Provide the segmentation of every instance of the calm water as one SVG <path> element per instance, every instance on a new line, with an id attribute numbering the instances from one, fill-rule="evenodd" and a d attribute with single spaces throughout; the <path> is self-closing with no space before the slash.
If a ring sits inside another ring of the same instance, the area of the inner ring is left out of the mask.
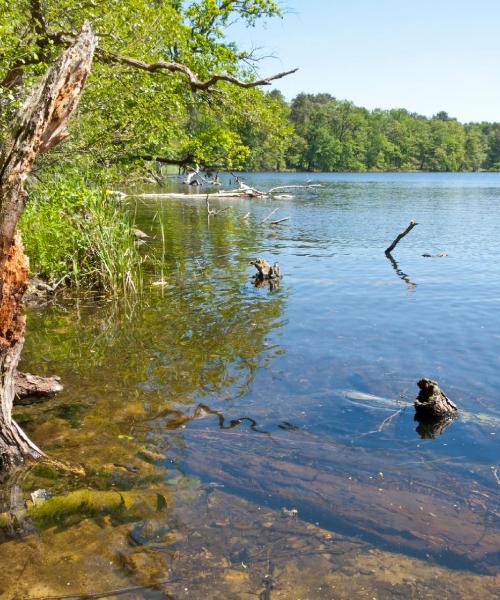
<path id="1" fill-rule="evenodd" d="M 167 285 L 148 285 L 143 298 L 126 306 L 75 298 L 30 311 L 23 369 L 62 376 L 65 392 L 41 405 L 17 409 L 17 420 L 51 456 L 86 468 L 87 477 L 61 476 L 47 467 L 35 469 L 21 480 L 24 495 L 41 488 L 62 499 L 76 498 L 85 488 L 96 494 L 89 500 L 31 516 L 32 528 L 0 543 L 0 559 L 12 572 L 0 585 L 0 598 L 36 598 L 116 590 L 103 597 L 152 598 L 492 598 L 498 588 L 500 529 L 498 442 L 500 371 L 500 242 L 500 174 L 440 174 L 284 175 L 248 175 L 246 182 L 262 189 L 313 179 L 322 189 L 293 190 L 294 199 L 214 201 L 213 208 L 233 207 L 208 221 L 204 201 L 131 200 L 141 228 L 152 236 L 143 250 L 163 263 L 148 272 L 148 282 L 163 280 Z M 412 406 L 419 377 L 434 378 L 461 409 L 460 417 L 434 437 L 417 427 Z M 249 260 L 260 256 L 280 264 L 285 275 L 278 289 L 254 288 Z M 397 247 L 392 263 L 383 250 L 413 217 L 420 223 Z M 276 207 L 273 219 L 291 217 L 279 227 L 261 221 Z M 110 490 L 122 495 L 119 506 L 108 506 Z"/>

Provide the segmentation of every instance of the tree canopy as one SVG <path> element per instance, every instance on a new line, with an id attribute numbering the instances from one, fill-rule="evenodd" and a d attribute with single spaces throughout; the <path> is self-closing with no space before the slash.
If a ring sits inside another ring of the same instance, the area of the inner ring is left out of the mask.
<path id="1" fill-rule="evenodd" d="M 176 164 L 193 164 L 197 162 L 222 168 L 241 168 L 252 153 L 241 137 L 253 122 L 253 136 L 264 138 L 263 124 L 275 126 L 271 142 L 281 151 L 291 126 L 278 121 L 281 115 L 273 98 L 256 88 L 270 82 L 256 77 L 256 63 L 251 53 L 243 51 L 227 38 L 227 27 L 236 20 L 242 20 L 251 27 L 260 17 L 281 16 L 279 4 L 272 0 L 199 0 L 188 2 L 172 0 L 24 0 L 14 3 L 7 0 L 0 0 L 0 128 L 5 130 L 14 111 L 33 82 L 74 38 L 84 22 L 88 21 L 99 36 L 99 44 L 92 73 L 77 118 L 73 124 L 71 140 L 58 153 L 57 160 L 71 162 L 75 159 L 96 165 L 128 164 L 148 158 L 158 158 Z M 285 76 L 281 72 L 269 80 Z"/>

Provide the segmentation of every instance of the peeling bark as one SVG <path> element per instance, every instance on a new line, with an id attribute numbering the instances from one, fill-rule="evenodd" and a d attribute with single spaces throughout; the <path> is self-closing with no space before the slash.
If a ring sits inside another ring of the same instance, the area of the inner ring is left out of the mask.
<path id="1" fill-rule="evenodd" d="M 24 183 L 37 157 L 55 146 L 68 135 L 66 124 L 77 105 L 85 82 L 89 73 L 97 40 L 89 26 L 85 24 L 81 33 L 72 45 L 67 49 L 47 72 L 19 112 L 14 122 L 11 134 L 3 145 L 0 161 L 0 467 L 9 467 L 28 458 L 38 458 L 43 455 L 40 449 L 28 439 L 12 418 L 12 408 L 15 395 L 15 382 L 17 366 L 24 342 L 25 321 L 22 299 L 28 283 L 28 265 L 16 227 L 25 205 L 27 195 L 24 187 Z"/>

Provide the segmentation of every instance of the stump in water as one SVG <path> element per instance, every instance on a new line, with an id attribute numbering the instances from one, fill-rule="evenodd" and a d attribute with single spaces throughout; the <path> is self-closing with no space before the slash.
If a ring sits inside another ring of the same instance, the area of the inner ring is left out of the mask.
<path id="1" fill-rule="evenodd" d="M 256 288 L 269 288 L 271 292 L 279 287 L 281 276 L 281 271 L 278 263 L 275 263 L 272 267 L 265 259 L 259 258 L 249 264 L 254 266 L 258 271 L 254 278 L 254 284 Z"/>
<path id="2" fill-rule="evenodd" d="M 414 403 L 416 412 L 415 419 L 423 421 L 437 421 L 455 416 L 457 412 L 457 407 L 442 391 L 436 382 L 429 379 L 423 378 L 417 384 L 420 389 L 419 395 Z"/>
<path id="3" fill-rule="evenodd" d="M 279 279 L 281 276 L 281 271 L 278 263 L 276 263 L 272 266 L 264 259 L 260 258 L 253 261 L 249 264 L 253 265 L 256 268 L 258 272 L 255 276 L 255 278 L 262 281 L 264 280 Z"/>

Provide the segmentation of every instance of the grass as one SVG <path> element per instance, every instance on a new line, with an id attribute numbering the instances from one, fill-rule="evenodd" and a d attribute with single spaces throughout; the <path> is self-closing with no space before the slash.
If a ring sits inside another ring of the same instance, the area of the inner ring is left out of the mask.
<path id="1" fill-rule="evenodd" d="M 142 258 L 136 247 L 132 219 L 124 207 L 108 196 L 103 186 L 89 186 L 80 176 L 68 175 L 51 175 L 48 179 L 35 185 L 30 192 L 29 201 L 20 223 L 26 253 L 30 260 L 31 275 L 39 277 L 53 284 L 63 281 L 78 288 L 94 289 L 113 295 L 136 293 L 142 288 Z"/>

